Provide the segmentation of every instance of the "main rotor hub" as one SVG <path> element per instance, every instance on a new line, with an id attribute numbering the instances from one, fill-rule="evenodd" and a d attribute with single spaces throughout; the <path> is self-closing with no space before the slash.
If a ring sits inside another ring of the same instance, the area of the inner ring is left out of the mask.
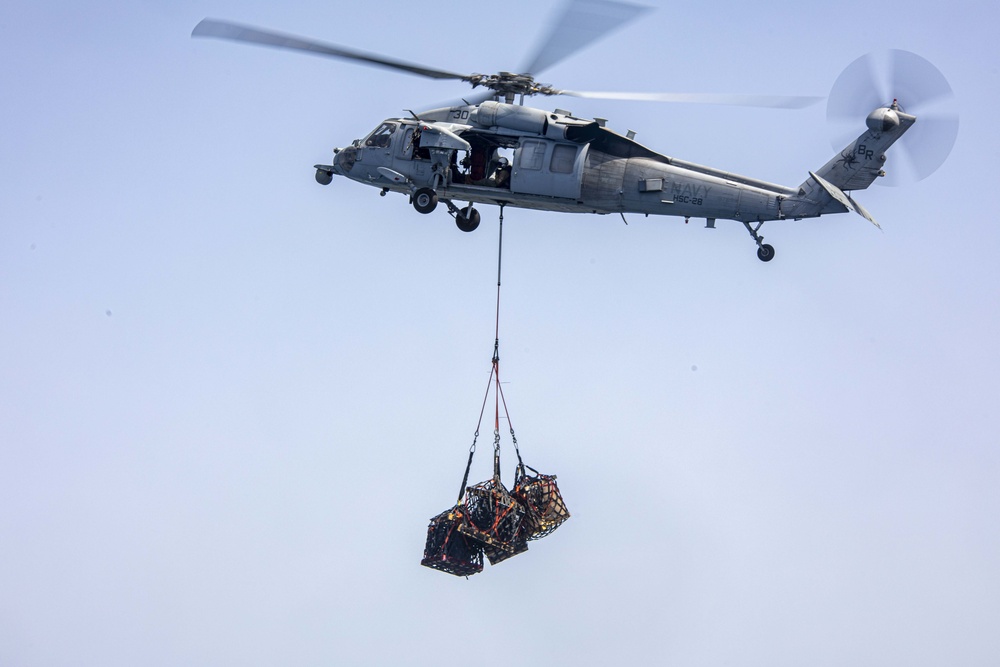
<path id="1" fill-rule="evenodd" d="M 514 96 L 529 96 L 538 94 L 553 95 L 560 93 L 548 84 L 542 84 L 536 83 L 532 75 L 507 72 L 500 72 L 492 75 L 474 74 L 466 79 L 474 87 L 481 86 L 492 90 L 499 96 L 505 97 L 508 103 L 512 103 Z"/>

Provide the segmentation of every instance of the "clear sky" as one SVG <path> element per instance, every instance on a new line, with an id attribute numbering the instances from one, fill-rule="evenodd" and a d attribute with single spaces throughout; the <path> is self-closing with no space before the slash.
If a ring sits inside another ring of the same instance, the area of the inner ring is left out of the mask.
<path id="1" fill-rule="evenodd" d="M 825 95 L 846 65 L 873 49 L 904 48 L 931 60 L 948 77 L 962 112 L 959 139 L 946 165 L 923 182 L 857 194 L 884 231 L 851 214 L 763 226 L 777 258 L 762 264 L 742 224 L 720 221 L 715 231 L 679 219 L 573 215 L 507 210 L 500 350 L 505 395 L 525 461 L 557 476 L 574 518 L 525 553 L 465 581 L 419 566 L 428 519 L 454 502 L 489 372 L 493 345 L 497 210 L 485 206 L 479 231 L 463 235 L 443 210 L 419 216 L 405 200 L 343 179 L 319 187 L 311 167 L 389 117 L 463 95 L 468 88 L 304 55 L 189 37 L 204 16 L 250 23 L 455 71 L 517 70 L 558 5 L 533 1 L 404 3 L 213 1 L 87 3 L 13 0 L 0 7 L 0 635 L 0 664 L 14 667 L 100 665 L 435 665 L 473 660 L 479 664 L 876 665 L 995 665 L 1000 653 L 1000 353 L 1000 244 L 995 199 L 1000 79 L 995 5 L 980 2 L 668 3 L 544 74 L 543 80 L 568 89 Z M 669 155 L 792 186 L 833 156 L 823 104 L 797 112 L 561 99 L 537 104 L 610 119 L 609 126 Z M 486 428 L 472 478 L 487 478 L 491 435 Z M 510 483 L 513 458 L 505 437 L 504 476 Z"/>

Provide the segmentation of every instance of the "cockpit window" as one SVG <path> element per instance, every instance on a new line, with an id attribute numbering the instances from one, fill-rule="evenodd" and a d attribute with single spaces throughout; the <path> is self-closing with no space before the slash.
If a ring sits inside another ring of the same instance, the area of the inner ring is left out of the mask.
<path id="1" fill-rule="evenodd" d="M 391 136 L 396 128 L 397 124 L 386 122 L 382 124 L 366 138 L 364 145 L 368 147 L 388 147 L 390 144 Z"/>

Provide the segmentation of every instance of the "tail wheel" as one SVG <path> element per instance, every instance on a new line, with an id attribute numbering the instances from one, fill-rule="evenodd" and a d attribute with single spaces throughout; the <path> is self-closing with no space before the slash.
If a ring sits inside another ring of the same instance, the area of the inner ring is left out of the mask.
<path id="1" fill-rule="evenodd" d="M 414 194 L 412 198 L 413 205 L 416 211 L 422 214 L 429 214 L 436 208 L 438 201 L 438 197 L 435 191 L 429 188 L 420 188 Z"/>
<path id="2" fill-rule="evenodd" d="M 769 244 L 763 244 L 758 248 L 757 255 L 760 260 L 764 262 L 768 262 L 772 260 L 775 254 L 774 248 Z"/>

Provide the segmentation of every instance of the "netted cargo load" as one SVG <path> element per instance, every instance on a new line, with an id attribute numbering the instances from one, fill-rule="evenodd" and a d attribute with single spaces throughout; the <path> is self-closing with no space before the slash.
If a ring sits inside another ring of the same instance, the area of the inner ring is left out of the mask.
<path id="1" fill-rule="evenodd" d="M 462 522 L 458 526 L 458 530 L 466 536 L 479 541 L 484 545 L 500 551 L 513 552 L 515 541 L 524 513 L 523 509 L 502 484 L 498 472 L 494 478 L 466 488 L 465 511 Z"/>
<path id="2" fill-rule="evenodd" d="M 483 550 L 491 565 L 495 565 L 512 557 L 528 551 L 526 524 L 523 517 L 512 543 L 512 550 L 508 551 L 500 548 L 489 545 L 484 545 Z"/>
<path id="3" fill-rule="evenodd" d="M 558 489 L 555 475 L 545 475 L 522 463 L 518 464 L 512 495 L 524 509 L 524 529 L 527 540 L 537 540 L 550 534 L 571 516 Z"/>
<path id="4" fill-rule="evenodd" d="M 481 543 L 466 536 L 458 529 L 465 519 L 466 507 L 460 504 L 432 518 L 429 524 L 422 565 L 458 576 L 469 576 L 483 571 L 483 551 Z"/>

